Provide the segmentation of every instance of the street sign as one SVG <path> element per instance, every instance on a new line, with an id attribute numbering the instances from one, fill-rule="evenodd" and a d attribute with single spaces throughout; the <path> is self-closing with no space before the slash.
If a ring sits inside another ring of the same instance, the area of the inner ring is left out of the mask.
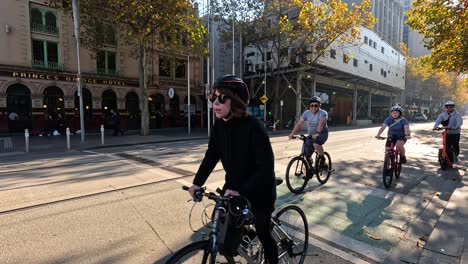
<path id="1" fill-rule="evenodd" d="M 263 95 L 260 99 L 263 104 L 264 104 L 268 101 L 268 97 L 265 95 Z"/>
<path id="2" fill-rule="evenodd" d="M 259 108 L 261 110 L 262 110 L 266 107 L 264 105 L 260 105 Z"/>
<path id="3" fill-rule="evenodd" d="M 169 88 L 168 93 L 169 98 L 172 99 L 174 97 L 175 93 L 175 92 L 174 88 L 170 87 L 172 88 Z"/>
<path id="4" fill-rule="evenodd" d="M 280 101 L 280 106 L 283 106 L 284 104 L 283 100 Z"/>

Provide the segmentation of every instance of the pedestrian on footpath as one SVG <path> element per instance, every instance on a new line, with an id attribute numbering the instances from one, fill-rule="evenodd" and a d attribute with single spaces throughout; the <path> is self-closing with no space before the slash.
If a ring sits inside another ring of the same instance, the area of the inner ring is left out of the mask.
<path id="1" fill-rule="evenodd" d="M 463 119 L 461 114 L 455 110 L 455 103 L 452 101 L 447 101 L 444 105 L 445 111 L 438 116 L 434 125 L 433 130 L 435 130 L 440 125 L 447 129 L 447 135 L 446 139 L 447 149 L 453 147 L 454 151 L 454 162 L 458 162 L 458 158 L 460 150 L 459 143 L 460 141 L 461 127 L 463 123 Z"/>
<path id="2" fill-rule="evenodd" d="M 231 75 L 228 75 L 217 80 L 214 85 L 214 92 L 211 97 L 216 118 L 210 137 L 207 151 L 194 179 L 193 184 L 188 191 L 193 198 L 198 189 L 202 187 L 220 159 L 225 171 L 225 183 L 223 189 L 225 196 L 241 196 L 247 198 L 252 206 L 251 210 L 255 217 L 254 222 L 257 234 L 263 246 L 265 258 L 268 264 L 278 264 L 278 249 L 270 231 L 271 215 L 274 209 L 276 197 L 276 191 L 274 167 L 274 156 L 269 138 L 263 125 L 254 117 L 248 113 L 247 108 L 249 97 L 248 87 L 241 79 Z M 242 235 L 242 229 L 229 225 L 224 246 L 220 252 L 226 256 L 237 256 L 237 248 L 241 241 Z"/>
<path id="3" fill-rule="evenodd" d="M 120 128 L 120 115 L 117 110 L 116 112 L 114 109 L 111 109 L 111 119 L 112 125 L 114 132 L 113 131 L 113 136 L 116 136 L 120 133 L 123 137 L 123 132 Z"/>

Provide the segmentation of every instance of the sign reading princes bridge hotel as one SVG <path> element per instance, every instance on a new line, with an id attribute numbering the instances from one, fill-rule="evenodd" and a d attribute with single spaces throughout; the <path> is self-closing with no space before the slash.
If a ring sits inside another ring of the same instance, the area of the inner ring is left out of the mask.
<path id="1" fill-rule="evenodd" d="M 40 72 L 14 71 L 0 71 L 0 76 L 6 76 L 16 78 L 34 79 L 43 80 L 57 81 L 72 82 L 77 83 L 77 77 L 73 75 L 59 74 Z M 110 85 L 132 87 L 138 87 L 139 83 L 134 81 L 128 80 L 117 80 L 97 78 L 82 76 L 81 79 L 81 83 L 86 84 L 84 83 L 103 85 Z"/>

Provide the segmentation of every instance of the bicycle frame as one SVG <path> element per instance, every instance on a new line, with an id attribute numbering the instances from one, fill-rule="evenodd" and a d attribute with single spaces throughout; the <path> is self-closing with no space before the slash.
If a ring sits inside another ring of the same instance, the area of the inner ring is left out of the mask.
<path id="1" fill-rule="evenodd" d="M 445 129 L 442 133 L 443 137 L 443 144 L 442 153 L 442 157 L 446 159 L 447 163 L 448 166 L 451 167 L 453 166 L 453 164 L 450 159 L 448 155 L 446 150 L 447 148 L 447 132 Z"/>
<path id="2" fill-rule="evenodd" d="M 394 157 L 394 160 L 392 170 L 395 172 L 397 169 L 397 165 L 398 167 L 397 161 L 399 161 L 399 152 L 396 146 L 395 142 L 391 139 L 386 139 L 390 141 L 390 146 L 388 147 L 386 147 L 386 151 L 385 153 Z"/>

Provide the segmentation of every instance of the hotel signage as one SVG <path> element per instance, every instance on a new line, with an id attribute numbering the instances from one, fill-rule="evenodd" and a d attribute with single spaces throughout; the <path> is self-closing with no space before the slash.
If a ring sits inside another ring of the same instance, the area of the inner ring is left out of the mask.
<path id="1" fill-rule="evenodd" d="M 40 72 L 15 71 L 11 71 L 0 70 L 0 76 L 7 76 L 15 78 L 33 79 L 40 80 L 61 81 L 68 82 L 72 82 L 77 83 L 77 77 L 73 75 L 59 74 Z M 81 75 L 81 83 L 86 84 L 84 83 L 103 85 L 127 86 L 134 87 L 139 87 L 139 81 L 134 81 L 124 80 L 105 78 L 98 78 L 85 76 Z"/>

